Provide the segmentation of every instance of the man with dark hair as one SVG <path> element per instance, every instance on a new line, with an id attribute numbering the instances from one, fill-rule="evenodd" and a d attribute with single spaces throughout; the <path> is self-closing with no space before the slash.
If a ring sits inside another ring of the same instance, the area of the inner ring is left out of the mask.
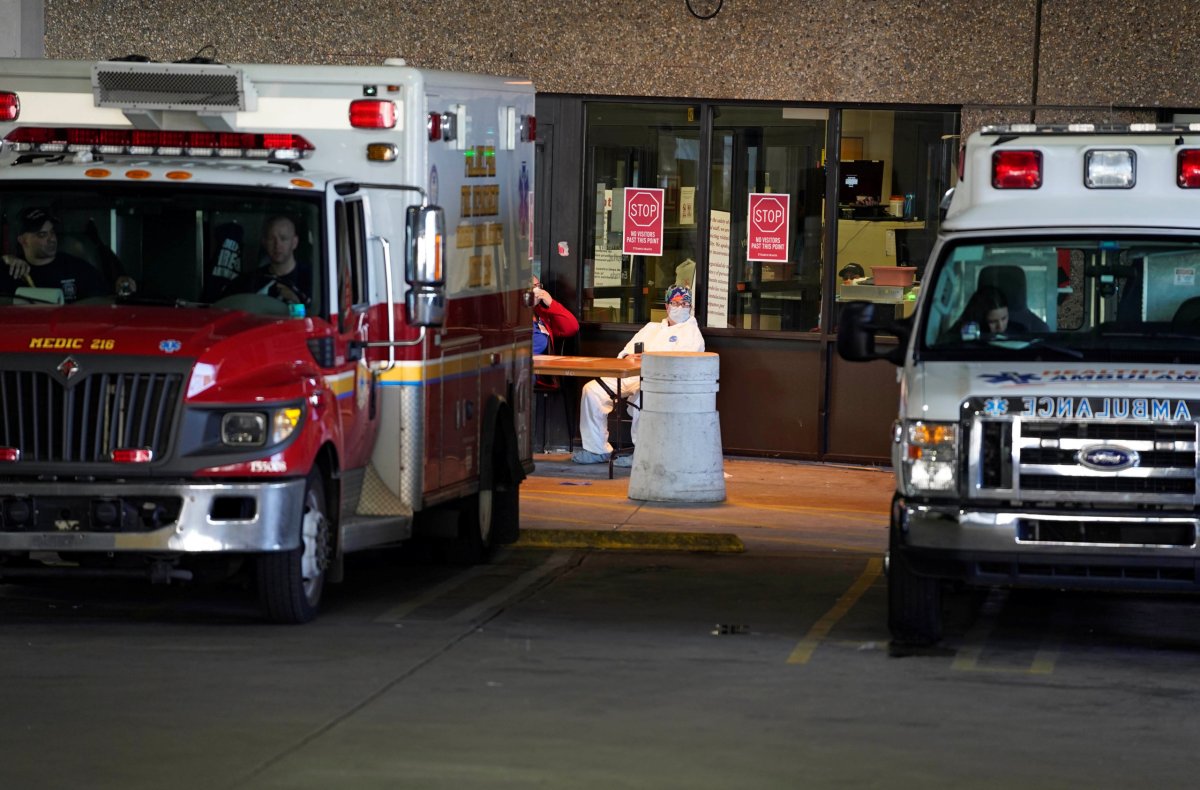
<path id="1" fill-rule="evenodd" d="M 3 255 L 3 262 L 8 266 L 8 277 L 0 275 L 0 294 L 13 295 L 17 289 L 23 286 L 60 289 L 63 294 L 63 301 L 67 303 L 90 297 L 111 294 L 112 288 L 101 272 L 82 259 L 59 251 L 57 231 L 60 222 L 45 207 L 28 207 L 20 212 L 17 219 L 17 241 L 23 256 Z"/>

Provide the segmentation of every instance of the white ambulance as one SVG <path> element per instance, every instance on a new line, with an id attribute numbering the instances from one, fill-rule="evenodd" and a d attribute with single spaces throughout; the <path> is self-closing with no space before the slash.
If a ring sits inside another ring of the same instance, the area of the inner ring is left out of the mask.
<path id="1" fill-rule="evenodd" d="M 891 517 L 888 563 L 889 624 L 899 642 L 928 643 L 941 639 L 944 583 L 1094 589 L 1200 590 L 1200 491 L 1197 486 L 1200 409 L 1200 125 L 1153 124 L 1048 126 L 1031 124 L 987 127 L 967 140 L 962 178 L 949 199 L 939 237 L 922 275 L 918 307 L 910 321 L 896 321 L 871 303 L 846 304 L 839 321 L 838 350 L 847 360 L 887 359 L 901 366 L 899 416 L 894 429 L 893 459 L 897 482 Z M 893 335 L 901 342 L 889 348 L 875 340 Z"/>
<path id="2" fill-rule="evenodd" d="M 425 534 L 446 538 L 450 559 L 479 561 L 492 545 L 518 537 L 518 485 L 531 468 L 531 217 L 535 127 L 533 87 L 523 80 L 421 70 L 396 63 L 373 67 L 107 61 L 0 60 L 0 328 L 0 581 L 57 575 L 132 576 L 163 582 L 245 574 L 255 582 L 270 619 L 301 623 L 315 616 L 325 583 L 341 578 L 344 554 Z"/>

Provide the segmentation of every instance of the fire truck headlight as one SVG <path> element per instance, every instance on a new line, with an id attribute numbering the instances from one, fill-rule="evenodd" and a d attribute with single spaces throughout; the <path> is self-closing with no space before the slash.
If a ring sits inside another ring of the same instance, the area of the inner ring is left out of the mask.
<path id="1" fill-rule="evenodd" d="M 957 491 L 958 450 L 957 446 L 958 432 L 956 424 L 913 421 L 906 424 L 902 436 L 905 491 L 913 495 L 942 493 L 951 494 Z"/>
<path id="2" fill-rule="evenodd" d="M 267 415 L 257 412 L 231 412 L 223 415 L 221 422 L 221 438 L 223 443 L 230 446 L 243 447 L 263 446 L 266 442 L 267 436 L 266 426 L 267 422 Z"/>
<path id="3" fill-rule="evenodd" d="M 287 439 L 294 431 L 300 420 L 301 409 L 294 407 L 280 409 L 275 411 L 272 436 L 272 444 L 278 444 Z"/>

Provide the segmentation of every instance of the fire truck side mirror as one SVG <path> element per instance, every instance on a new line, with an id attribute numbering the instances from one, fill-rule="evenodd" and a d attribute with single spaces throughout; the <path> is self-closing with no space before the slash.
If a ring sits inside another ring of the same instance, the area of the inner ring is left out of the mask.
<path id="1" fill-rule="evenodd" d="M 409 288 L 405 300 L 406 312 L 409 323 L 415 326 L 434 327 L 443 325 L 445 318 L 445 278 L 443 266 L 445 247 L 445 221 L 443 209 L 436 206 L 412 206 L 407 209 L 407 252 L 405 266 L 405 275 Z"/>
<path id="2" fill-rule="evenodd" d="M 443 210 L 437 206 L 410 206 L 407 211 L 407 229 L 408 251 L 406 263 L 406 280 L 410 286 L 443 286 L 445 282 L 443 266 L 445 243 L 445 220 Z"/>

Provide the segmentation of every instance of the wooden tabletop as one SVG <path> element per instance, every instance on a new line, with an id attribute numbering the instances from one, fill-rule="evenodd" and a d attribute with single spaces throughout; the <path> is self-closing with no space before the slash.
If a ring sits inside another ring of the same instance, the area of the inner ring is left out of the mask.
<path id="1" fill-rule="evenodd" d="M 539 375 L 595 378 L 603 376 L 621 378 L 640 376 L 640 362 L 630 358 L 571 356 L 533 355 L 534 373 Z"/>

